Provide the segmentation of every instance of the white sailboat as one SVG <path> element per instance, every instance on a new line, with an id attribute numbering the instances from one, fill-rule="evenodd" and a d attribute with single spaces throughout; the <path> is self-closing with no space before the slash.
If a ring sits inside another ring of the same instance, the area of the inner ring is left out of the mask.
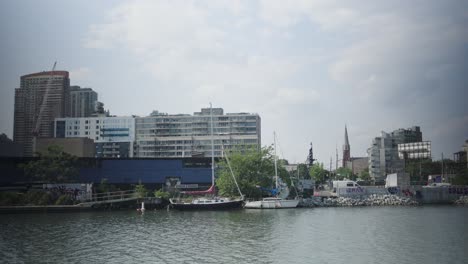
<path id="1" fill-rule="evenodd" d="M 245 203 L 244 208 L 255 209 L 270 209 L 291 208 L 295 208 L 298 206 L 299 200 L 295 199 L 286 199 L 287 193 L 285 196 L 279 197 L 279 194 L 275 197 L 268 197 L 258 201 L 249 201 Z M 275 185 L 277 190 L 279 187 L 279 181 L 277 169 L 276 143 L 276 133 L 274 133 L 274 156 L 275 178 Z"/>

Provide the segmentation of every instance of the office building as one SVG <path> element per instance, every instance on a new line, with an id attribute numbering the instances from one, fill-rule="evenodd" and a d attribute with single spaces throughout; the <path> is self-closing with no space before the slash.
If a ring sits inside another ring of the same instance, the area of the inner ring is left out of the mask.
<path id="1" fill-rule="evenodd" d="M 373 139 L 371 147 L 368 149 L 369 167 L 369 172 L 372 179 L 378 183 L 383 183 L 387 174 L 404 172 L 404 160 L 399 158 L 398 145 L 399 144 L 418 142 L 422 142 L 422 133 L 419 126 L 415 126 L 408 129 L 399 129 L 390 133 L 382 132 L 381 136 Z"/>
<path id="2" fill-rule="evenodd" d="M 418 142 L 406 143 L 398 144 L 398 155 L 400 159 L 408 160 L 419 159 L 430 159 L 431 157 L 431 141 L 422 141 Z"/>
<path id="3" fill-rule="evenodd" d="M 98 94 L 90 88 L 82 88 L 79 86 L 70 86 L 70 117 L 89 117 L 95 112 L 98 100 Z"/>
<path id="4" fill-rule="evenodd" d="M 101 116 L 93 117 L 71 118 L 57 118 L 54 123 L 55 131 L 54 137 L 59 138 L 88 138 L 94 140 L 95 146 L 95 157 L 120 158 L 126 158 L 133 157 L 135 136 L 135 117 L 110 117 L 103 115 Z"/>
<path id="5" fill-rule="evenodd" d="M 66 117 L 69 115 L 69 102 L 70 98 L 69 85 L 69 73 L 66 71 L 50 71 L 46 72 L 42 72 L 25 75 L 20 77 L 20 88 L 15 88 L 14 125 L 14 142 L 23 145 L 23 154 L 26 156 L 32 156 L 34 152 L 33 145 L 33 134 L 39 137 L 43 137 L 48 138 L 53 137 L 53 123 L 55 118 Z"/>
<path id="6" fill-rule="evenodd" d="M 171 157 L 211 157 L 211 143 L 212 137 L 214 142 L 214 157 L 222 157 L 222 146 L 226 149 L 233 149 L 260 148 L 261 144 L 261 120 L 259 114 L 241 113 L 224 113 L 223 108 L 213 108 L 211 113 L 211 108 L 203 108 L 200 112 L 196 112 L 192 115 L 184 114 L 170 115 L 157 112 L 153 112 L 151 116 L 136 118 L 136 151 L 136 157 L 148 158 Z M 213 138 L 211 135 L 211 117 L 213 120 Z"/>
<path id="7" fill-rule="evenodd" d="M 461 151 L 455 152 L 454 155 L 454 161 L 460 164 L 466 164 L 466 167 L 468 167 L 468 154 L 467 156 L 468 150 L 468 140 L 465 140 L 464 144 L 462 147 Z"/>

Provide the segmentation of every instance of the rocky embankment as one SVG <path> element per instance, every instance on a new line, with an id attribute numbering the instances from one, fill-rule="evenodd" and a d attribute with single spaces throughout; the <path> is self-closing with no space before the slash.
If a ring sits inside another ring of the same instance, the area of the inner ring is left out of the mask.
<path id="1" fill-rule="evenodd" d="M 454 204 L 459 205 L 468 205 L 468 196 L 462 196 L 454 202 L 456 203 Z"/>
<path id="2" fill-rule="evenodd" d="M 307 199 L 304 199 L 301 205 L 304 207 L 340 207 L 363 206 L 415 206 L 420 204 L 418 202 L 410 198 L 393 195 L 381 195 L 371 194 L 373 195 L 352 198 L 348 197 L 327 198 L 322 200 L 320 197 L 315 197 Z"/>

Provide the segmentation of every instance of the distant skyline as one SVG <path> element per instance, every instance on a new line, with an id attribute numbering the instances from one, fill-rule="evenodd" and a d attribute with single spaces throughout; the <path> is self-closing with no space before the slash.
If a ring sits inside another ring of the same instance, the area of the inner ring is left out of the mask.
<path id="1" fill-rule="evenodd" d="M 432 155 L 434 159 L 453 156 L 468 138 L 468 1 L 371 1 L 322 1 L 310 0 L 288 1 L 275 0 L 255 1 L 184 1 L 174 0 L 154 1 L 146 0 L 124 1 L 47 1 L 0 1 L 0 32 L 2 39 L 0 67 L 0 132 L 13 136 L 14 89 L 20 86 L 20 75 L 49 70 L 56 60 L 58 70 L 69 70 L 71 84 L 92 88 L 112 114 L 147 116 L 154 110 L 171 114 L 196 112 L 212 103 L 228 112 L 243 112 L 258 113 L 262 119 L 262 144 L 268 145 L 273 143 L 273 130 L 277 133 L 280 149 L 279 155 L 291 162 L 305 162 L 311 141 L 314 147 L 314 157 L 328 167 L 331 156 L 335 164 L 336 147 L 341 160 L 345 123 L 347 127 L 352 157 L 364 156 L 373 139 L 383 132 L 420 125 L 424 140 L 432 140 Z"/>

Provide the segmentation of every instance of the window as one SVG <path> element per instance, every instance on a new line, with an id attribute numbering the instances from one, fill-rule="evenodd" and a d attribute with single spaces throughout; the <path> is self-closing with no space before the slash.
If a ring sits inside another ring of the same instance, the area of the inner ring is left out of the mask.
<path id="1" fill-rule="evenodd" d="M 96 126 L 96 129 L 99 129 L 99 126 Z"/>

